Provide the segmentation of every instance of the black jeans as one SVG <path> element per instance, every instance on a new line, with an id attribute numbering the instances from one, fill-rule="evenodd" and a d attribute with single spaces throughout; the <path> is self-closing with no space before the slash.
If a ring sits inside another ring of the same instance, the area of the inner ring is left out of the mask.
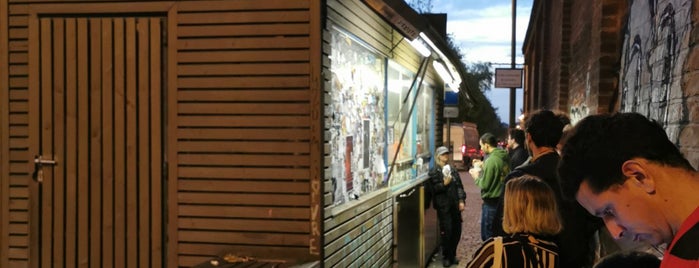
<path id="1" fill-rule="evenodd" d="M 454 259 L 456 254 L 456 250 L 461 237 L 462 229 L 462 222 L 461 213 L 458 209 L 458 207 L 453 207 L 449 209 L 441 209 L 437 211 L 440 229 L 440 237 L 443 257 L 450 260 Z"/>

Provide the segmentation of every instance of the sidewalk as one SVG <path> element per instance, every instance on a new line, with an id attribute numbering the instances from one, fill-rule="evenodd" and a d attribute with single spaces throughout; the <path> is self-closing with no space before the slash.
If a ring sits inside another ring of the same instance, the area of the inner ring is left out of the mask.
<path id="1" fill-rule="evenodd" d="M 462 234 L 457 251 L 457 259 L 459 259 L 459 265 L 453 265 L 450 267 L 465 267 L 467 262 L 469 261 L 482 242 L 480 238 L 480 220 L 482 200 L 480 197 L 480 190 L 474 183 L 470 175 L 467 171 L 461 171 L 460 174 L 467 196 L 466 203 L 466 208 L 462 215 L 463 219 Z M 432 268 L 438 268 L 443 267 L 441 254 L 438 252 L 437 254 L 433 255 L 427 267 Z"/>

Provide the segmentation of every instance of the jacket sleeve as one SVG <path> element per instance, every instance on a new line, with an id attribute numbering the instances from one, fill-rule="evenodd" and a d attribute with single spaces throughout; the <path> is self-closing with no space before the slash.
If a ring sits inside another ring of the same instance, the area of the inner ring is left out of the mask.
<path id="1" fill-rule="evenodd" d="M 459 200 L 464 201 L 467 197 L 467 196 L 464 190 L 463 184 L 462 182 L 459 174 L 458 171 L 454 170 L 453 169 L 452 174 L 453 179 L 452 182 L 455 183 L 455 187 L 456 186 L 459 199 Z"/>
<path id="2" fill-rule="evenodd" d="M 432 187 L 432 190 L 434 194 L 442 193 L 446 191 L 446 188 L 444 184 L 443 175 L 440 169 L 436 167 L 432 169 L 431 169 L 428 174 L 429 176 L 429 180 Z"/>

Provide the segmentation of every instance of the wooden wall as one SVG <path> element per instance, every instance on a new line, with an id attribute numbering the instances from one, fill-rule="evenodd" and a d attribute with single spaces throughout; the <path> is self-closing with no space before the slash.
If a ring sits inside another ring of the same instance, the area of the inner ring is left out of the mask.
<path id="1" fill-rule="evenodd" d="M 0 239 L 1 267 L 30 267 L 32 212 L 30 192 L 33 154 L 30 150 L 30 140 L 37 138 L 29 130 L 31 120 L 29 80 L 36 79 L 29 69 L 30 49 L 29 24 L 31 12 L 53 10 L 38 16 L 59 16 L 88 17 L 119 14 L 156 14 L 167 18 L 163 34 L 164 64 L 162 107 L 166 123 L 162 134 L 164 158 L 162 181 L 166 197 L 162 221 L 168 225 L 163 238 L 164 264 L 170 267 L 195 265 L 215 255 L 229 253 L 300 262 L 320 259 L 320 210 L 311 210 L 313 202 L 321 204 L 321 197 L 311 192 L 320 190 L 321 119 L 317 107 L 321 107 L 320 78 L 320 0 L 266 0 L 149 2 L 87 1 L 80 3 L 56 0 L 2 0 L 0 9 L 1 25 L 0 61 L 9 68 L 0 68 L 0 100 L 2 124 L 0 128 L 0 170 L 2 178 L 0 185 Z"/>

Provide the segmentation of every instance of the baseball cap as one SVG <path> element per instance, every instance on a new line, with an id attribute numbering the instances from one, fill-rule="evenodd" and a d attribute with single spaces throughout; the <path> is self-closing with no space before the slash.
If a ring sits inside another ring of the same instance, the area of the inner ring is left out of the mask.
<path id="1" fill-rule="evenodd" d="M 446 148 L 448 147 L 442 146 L 438 147 L 435 151 L 435 156 L 437 156 L 447 153 L 449 153 L 449 149 Z"/>

